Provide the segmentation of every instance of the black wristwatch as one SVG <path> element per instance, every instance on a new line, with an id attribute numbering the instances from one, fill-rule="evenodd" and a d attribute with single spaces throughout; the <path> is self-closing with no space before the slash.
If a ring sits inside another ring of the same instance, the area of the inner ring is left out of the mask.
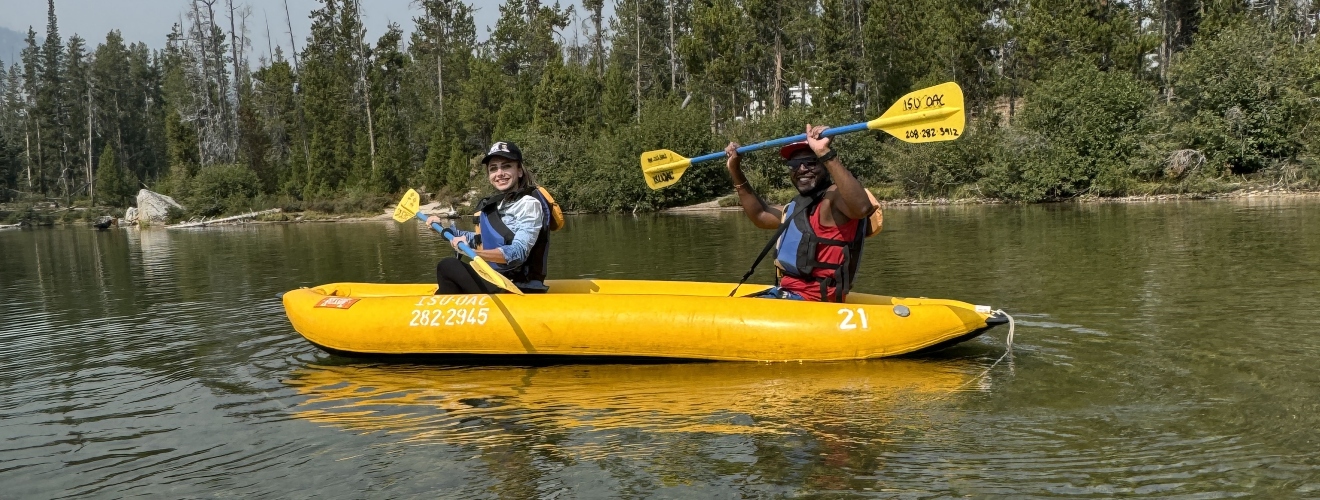
<path id="1" fill-rule="evenodd" d="M 822 164 L 828 161 L 833 159 L 837 156 L 837 152 L 832 149 L 830 151 L 823 155 L 817 157 L 817 161 Z"/>

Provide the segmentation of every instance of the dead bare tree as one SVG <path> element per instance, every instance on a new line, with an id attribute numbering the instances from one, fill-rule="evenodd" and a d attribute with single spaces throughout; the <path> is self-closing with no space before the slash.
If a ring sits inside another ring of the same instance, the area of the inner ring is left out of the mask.
<path id="1" fill-rule="evenodd" d="M 229 35 L 231 42 L 231 53 L 233 72 L 233 82 L 236 87 L 241 83 L 240 72 L 240 67 L 239 48 L 241 44 L 236 34 L 235 25 L 235 10 L 233 0 L 226 0 L 229 17 Z M 241 96 L 239 92 L 234 92 L 236 108 L 241 107 Z M 237 113 L 233 113 L 234 129 L 238 128 Z"/>
<path id="2" fill-rule="evenodd" d="M 302 104 L 300 100 L 295 102 L 298 112 L 297 114 L 299 131 L 304 153 L 303 155 L 306 163 L 306 169 L 307 181 L 310 183 L 312 179 L 312 166 L 310 156 L 310 150 L 306 132 L 304 112 Z M 301 77 L 300 67 L 295 39 L 292 30 L 291 20 L 288 7 L 288 1 L 284 0 L 284 6 L 286 17 L 286 24 L 291 45 L 291 51 L 295 73 Z M 295 91 L 295 99 L 297 100 L 300 93 Z"/>
<path id="3" fill-rule="evenodd" d="M 266 37 L 268 44 L 268 54 L 269 60 L 273 65 L 274 61 L 273 46 L 272 38 L 270 33 L 268 17 L 263 8 L 263 19 L 265 22 L 266 33 Z"/>
<path id="4" fill-rule="evenodd" d="M 370 91 L 370 83 L 367 78 L 366 71 L 368 64 L 366 55 L 363 50 L 365 35 L 365 29 L 362 23 L 360 9 L 360 1 L 354 3 L 354 9 L 357 22 L 357 31 L 354 42 L 357 48 L 359 73 L 365 102 L 370 159 L 373 175 L 377 170 L 376 159 L 376 151 L 374 135 L 374 124 Z"/>
<path id="5" fill-rule="evenodd" d="M 86 171 L 89 201 L 89 206 L 95 206 L 95 197 L 93 167 L 93 115 L 92 84 L 89 71 L 85 73 L 86 83 L 87 112 L 86 167 Z"/>

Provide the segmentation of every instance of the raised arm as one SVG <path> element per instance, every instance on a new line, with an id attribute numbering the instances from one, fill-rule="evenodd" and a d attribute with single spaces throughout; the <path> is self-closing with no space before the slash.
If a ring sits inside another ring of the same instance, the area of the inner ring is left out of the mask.
<path id="1" fill-rule="evenodd" d="M 839 196 L 835 207 L 838 212 L 849 219 L 860 219 L 868 217 L 877 207 L 872 205 L 864 187 L 847 169 L 836 156 L 824 162 L 825 167 L 829 173 L 837 189 Z M 830 153 L 830 138 L 820 136 L 827 126 L 812 126 L 808 123 L 806 132 L 808 144 L 817 156 L 822 157 Z"/>
<path id="2" fill-rule="evenodd" d="M 775 229 L 779 226 L 782 212 L 766 203 L 751 187 L 741 169 L 741 158 L 737 151 L 739 144 L 731 142 L 725 150 L 728 157 L 727 166 L 739 197 L 740 204 L 746 216 L 758 227 L 764 229 Z"/>

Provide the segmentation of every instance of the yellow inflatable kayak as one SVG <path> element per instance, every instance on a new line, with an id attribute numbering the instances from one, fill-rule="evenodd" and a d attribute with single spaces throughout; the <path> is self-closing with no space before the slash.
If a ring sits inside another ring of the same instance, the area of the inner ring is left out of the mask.
<path id="1" fill-rule="evenodd" d="M 972 338 L 1008 319 L 989 308 L 952 300 L 893 297 L 851 293 L 846 304 L 746 298 L 767 289 L 769 285 L 742 285 L 737 297 L 727 297 L 735 285 L 722 283 L 612 280 L 550 280 L 550 293 L 533 295 L 434 295 L 435 284 L 392 284 L 336 283 L 284 293 L 283 304 L 293 327 L 311 343 L 329 352 L 346 355 L 524 355 L 681 358 L 744 361 L 820 361 L 877 358 L 940 349 Z"/>

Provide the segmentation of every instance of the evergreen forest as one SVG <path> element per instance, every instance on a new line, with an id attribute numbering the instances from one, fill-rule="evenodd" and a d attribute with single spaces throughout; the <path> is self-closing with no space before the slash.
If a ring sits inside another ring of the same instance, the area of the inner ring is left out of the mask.
<path id="1" fill-rule="evenodd" d="M 805 122 L 840 125 L 876 118 L 900 96 L 917 88 L 955 80 L 967 95 L 968 129 L 959 141 L 910 145 L 878 132 L 841 136 L 835 140 L 844 163 L 883 199 L 982 198 L 1026 203 L 1079 197 L 1221 192 L 1253 186 L 1314 190 L 1320 178 L 1320 134 L 1309 127 L 1320 115 L 1320 4 L 1299 0 L 588 0 L 572 7 L 535 0 L 503 0 L 493 26 L 476 26 L 473 5 L 462 0 L 416 0 L 410 26 L 391 25 L 383 34 L 365 31 L 361 0 L 324 0 L 310 15 L 311 32 L 292 34 L 290 26 L 258 26 L 250 6 L 231 0 L 179 0 L 180 18 L 162 49 L 122 38 L 117 30 L 89 39 L 62 36 L 50 1 L 44 36 L 29 28 L 20 59 L 0 63 L 0 202 L 51 201 L 67 205 L 126 207 L 140 187 L 172 195 L 193 215 L 210 216 L 272 207 L 330 213 L 376 212 L 410 187 L 451 202 L 489 188 L 475 164 L 492 140 L 516 141 L 539 180 L 569 210 L 596 212 L 653 210 L 711 200 L 733 192 L 722 165 L 696 166 L 675 186 L 653 192 L 645 186 L 638 160 L 642 151 L 665 148 L 690 156 L 802 132 Z M 772 152 L 750 154 L 743 167 L 759 192 L 784 197 L 791 186 Z M 294 51 L 251 43 L 256 29 L 288 37 Z"/>

